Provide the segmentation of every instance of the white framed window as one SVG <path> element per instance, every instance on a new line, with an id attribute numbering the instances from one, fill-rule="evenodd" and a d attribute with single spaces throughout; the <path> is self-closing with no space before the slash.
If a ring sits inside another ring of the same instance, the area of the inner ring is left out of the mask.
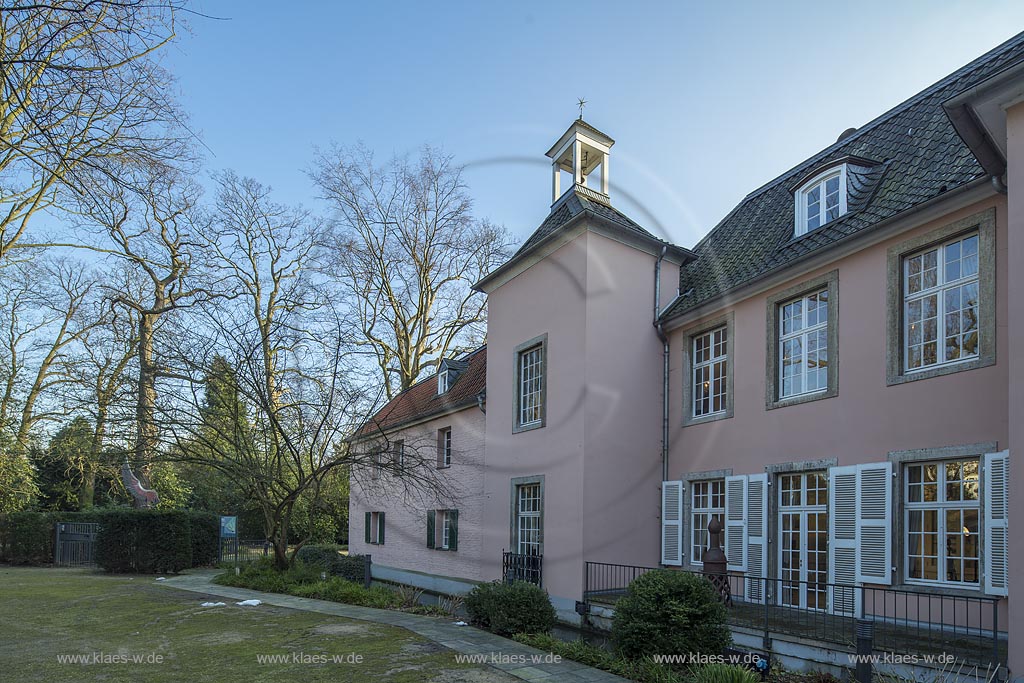
<path id="1" fill-rule="evenodd" d="M 975 359 L 979 356 L 979 234 L 972 233 L 923 250 L 903 258 L 903 347 L 904 367 L 907 372 Z"/>
<path id="2" fill-rule="evenodd" d="M 393 443 L 393 460 L 397 469 L 400 470 L 404 467 L 404 440 L 395 440 Z"/>
<path id="3" fill-rule="evenodd" d="M 452 432 L 450 427 L 438 430 L 438 449 L 437 464 L 438 468 L 447 468 L 451 466 L 452 462 Z"/>
<path id="4" fill-rule="evenodd" d="M 691 549 L 690 554 L 691 564 L 702 565 L 703 554 L 708 544 L 708 526 L 712 519 L 717 519 L 724 527 L 725 521 L 725 478 L 697 481 L 691 482 L 691 507 L 690 511 L 691 529 Z"/>
<path id="5" fill-rule="evenodd" d="M 779 398 L 785 398 L 822 391 L 828 389 L 828 366 L 829 362 L 828 333 L 829 315 L 828 308 L 829 288 L 824 288 L 779 305 Z"/>
<path id="6" fill-rule="evenodd" d="M 542 512 L 543 503 L 540 483 L 519 484 L 516 488 L 516 527 L 516 550 L 517 554 L 536 556 L 541 554 Z"/>
<path id="7" fill-rule="evenodd" d="M 726 325 L 692 337 L 693 379 L 692 417 L 700 417 L 722 413 L 727 410 L 728 342 L 728 331 Z"/>
<path id="8" fill-rule="evenodd" d="M 530 426 L 540 424 L 543 416 L 543 383 L 544 377 L 543 354 L 543 346 L 539 344 L 519 352 L 518 365 L 518 406 L 519 410 L 518 421 L 520 426 Z"/>
<path id="9" fill-rule="evenodd" d="M 804 184 L 795 194 L 796 210 L 795 235 L 800 236 L 812 231 L 841 216 L 847 212 L 847 172 L 846 165 L 825 171 Z"/>
<path id="10" fill-rule="evenodd" d="M 450 387 L 450 375 L 449 370 L 445 369 L 438 373 L 438 387 L 437 391 L 439 395 L 446 393 Z"/>
<path id="11" fill-rule="evenodd" d="M 385 541 L 385 521 L 386 513 L 382 512 L 366 512 L 366 517 L 365 522 L 366 526 L 365 533 L 365 540 L 368 544 L 377 545 L 383 545 Z"/>
<path id="12" fill-rule="evenodd" d="M 904 540 L 906 577 L 907 582 L 965 586 L 978 586 L 980 579 L 980 555 L 979 458 L 909 463 L 905 466 L 905 536 Z"/>
<path id="13" fill-rule="evenodd" d="M 448 550 L 451 542 L 451 511 L 447 510 L 443 510 L 441 516 L 442 528 L 441 549 Z"/>

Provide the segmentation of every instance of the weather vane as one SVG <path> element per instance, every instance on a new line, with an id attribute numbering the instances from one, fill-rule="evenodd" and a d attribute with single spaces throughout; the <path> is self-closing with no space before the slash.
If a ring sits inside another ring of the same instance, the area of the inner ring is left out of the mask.
<path id="1" fill-rule="evenodd" d="M 580 112 L 579 119 L 582 120 L 583 118 L 583 112 L 585 105 L 586 107 L 587 101 L 583 98 L 578 98 L 578 105 Z"/>

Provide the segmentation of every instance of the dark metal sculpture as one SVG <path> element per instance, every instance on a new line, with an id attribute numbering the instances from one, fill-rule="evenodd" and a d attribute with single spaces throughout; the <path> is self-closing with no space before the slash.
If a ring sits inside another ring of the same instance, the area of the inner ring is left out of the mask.
<path id="1" fill-rule="evenodd" d="M 159 496 L 155 490 L 144 488 L 139 479 L 133 473 L 126 458 L 121 470 L 122 479 L 125 487 L 133 497 L 135 508 L 150 508 L 156 506 L 159 502 Z"/>
<path id="2" fill-rule="evenodd" d="M 727 558 L 721 547 L 720 537 L 722 530 L 722 524 L 713 516 L 708 526 L 709 538 L 708 546 L 703 555 L 703 574 L 708 578 L 718 591 L 722 601 L 728 606 L 732 606 L 731 592 L 727 570 Z"/>

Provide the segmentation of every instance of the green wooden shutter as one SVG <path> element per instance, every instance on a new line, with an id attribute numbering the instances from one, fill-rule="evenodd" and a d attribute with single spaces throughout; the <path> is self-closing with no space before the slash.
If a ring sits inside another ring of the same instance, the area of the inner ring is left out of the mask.
<path id="1" fill-rule="evenodd" d="M 378 527 L 377 544 L 383 545 L 385 541 L 385 512 L 380 512 L 378 515 Z"/>
<path id="2" fill-rule="evenodd" d="M 448 514 L 449 524 L 449 541 L 448 550 L 455 551 L 458 549 L 458 510 L 449 510 Z"/>
<path id="3" fill-rule="evenodd" d="M 371 542 L 371 520 L 372 512 L 365 512 L 365 542 L 369 545 Z"/>
<path id="4" fill-rule="evenodd" d="M 435 510 L 427 510 L 427 547 L 431 549 L 435 547 Z"/>

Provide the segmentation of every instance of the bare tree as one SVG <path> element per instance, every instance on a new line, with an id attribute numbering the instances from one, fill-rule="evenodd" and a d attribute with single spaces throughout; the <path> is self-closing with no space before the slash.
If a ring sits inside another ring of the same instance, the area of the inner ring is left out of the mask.
<path id="1" fill-rule="evenodd" d="M 175 0 L 71 0 L 55 3 L 11 0 L 0 6 L 0 263 L 22 239 L 33 216 L 42 210 L 66 207 L 68 201 L 90 190 L 83 178 L 95 172 L 105 173 L 113 181 L 122 182 L 115 172 L 117 164 L 133 164 L 178 157 L 184 149 L 180 115 L 172 98 L 171 77 L 158 65 L 157 53 L 175 37 L 183 4 Z"/>
<path id="2" fill-rule="evenodd" d="M 25 451 L 31 434 L 37 423 L 66 416 L 68 411 L 60 400 L 62 386 L 73 381 L 73 347 L 100 322 L 88 314 L 87 307 L 96 288 L 82 264 L 66 260 L 40 259 L 16 264 L 4 272 L 3 322 L 4 358 L 3 394 L 0 398 L 0 424 L 11 425 L 16 448 Z M 41 402 L 48 399 L 47 407 L 40 410 Z"/>
<path id="3" fill-rule="evenodd" d="M 427 147 L 414 162 L 400 157 L 378 168 L 371 153 L 364 148 L 335 148 L 319 156 L 311 175 L 338 214 L 338 222 L 327 252 L 327 272 L 336 276 L 355 309 L 361 334 L 358 344 L 370 349 L 380 370 L 388 398 L 413 385 L 423 371 L 434 367 L 441 359 L 480 344 L 487 300 L 469 287 L 508 257 L 510 240 L 506 231 L 485 221 L 475 220 L 461 169 L 451 157 Z"/>
<path id="4" fill-rule="evenodd" d="M 107 288 L 115 305 L 131 310 L 137 323 L 135 360 L 137 375 L 135 390 L 136 435 L 134 457 L 146 474 L 155 456 L 159 438 L 156 418 L 158 381 L 167 378 L 188 379 L 168 364 L 158 351 L 158 333 L 171 314 L 209 301 L 219 295 L 203 278 L 207 223 L 198 206 L 199 188 L 179 170 L 164 166 L 149 166 L 138 174 L 137 189 L 127 189 L 118 182 L 98 183 L 96 189 L 102 191 L 102 200 L 88 204 L 91 217 L 100 227 L 109 241 L 110 247 L 92 247 L 97 251 L 113 257 L 134 271 L 142 283 L 137 296 L 130 292 Z"/>

